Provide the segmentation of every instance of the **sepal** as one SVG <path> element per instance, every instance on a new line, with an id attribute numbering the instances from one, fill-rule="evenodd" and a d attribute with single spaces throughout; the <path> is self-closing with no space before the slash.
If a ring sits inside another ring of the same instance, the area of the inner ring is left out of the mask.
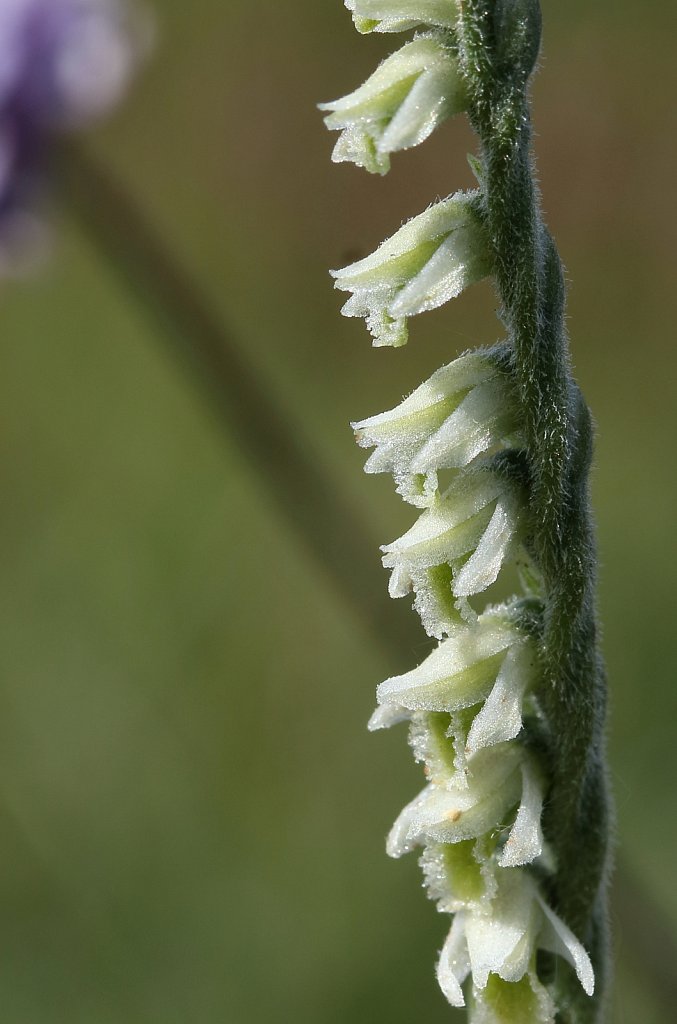
<path id="1" fill-rule="evenodd" d="M 436 204 L 406 223 L 371 255 L 343 269 L 332 272 L 336 288 L 353 293 L 342 309 L 344 316 L 364 316 L 376 346 L 400 346 L 407 343 L 407 317 L 438 307 L 457 296 L 470 284 L 480 280 L 490 272 L 492 265 L 489 242 L 478 210 L 478 192 L 460 192 Z"/>
<path id="2" fill-rule="evenodd" d="M 428 25 L 442 28 L 453 29 L 458 22 L 458 11 L 457 0 L 345 0 L 345 5 L 352 13 L 356 29 L 361 33 L 379 32 L 384 33 L 406 31 L 421 25 Z"/>
<path id="3" fill-rule="evenodd" d="M 537 681 L 537 663 L 533 644 L 523 643 L 511 647 L 503 660 L 494 685 L 479 712 L 475 715 L 467 735 L 466 744 L 466 755 L 470 755 L 479 749 L 516 738 L 521 730 L 523 722 L 523 705 L 525 696 Z"/>
<path id="4" fill-rule="evenodd" d="M 333 102 L 320 105 L 320 109 L 330 111 L 324 122 L 329 129 L 342 131 L 332 155 L 334 162 L 352 162 L 372 173 L 386 174 L 389 169 L 391 153 L 417 146 L 427 138 L 441 122 L 466 108 L 466 95 L 456 60 L 441 35 L 432 33 L 418 37 L 387 58 L 362 86 L 347 96 Z"/>

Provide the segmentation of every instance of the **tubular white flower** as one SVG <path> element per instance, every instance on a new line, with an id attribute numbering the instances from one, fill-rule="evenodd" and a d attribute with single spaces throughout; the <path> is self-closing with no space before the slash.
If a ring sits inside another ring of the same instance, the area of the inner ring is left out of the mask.
<path id="1" fill-rule="evenodd" d="M 497 859 L 499 867 L 512 867 L 528 863 L 537 858 L 543 849 L 540 821 L 542 793 L 534 763 L 518 744 L 509 743 L 476 753 L 469 761 L 461 774 L 443 765 L 447 774 L 436 778 L 401 812 L 389 835 L 386 849 L 390 856 L 398 857 L 428 843 L 449 844 L 478 839 L 497 829 L 509 829 L 505 843 Z M 511 818 L 516 807 L 518 812 L 510 824 Z"/>
<path id="2" fill-rule="evenodd" d="M 463 468 L 480 455 L 499 445 L 516 432 L 518 426 L 514 405 L 505 374 L 499 367 L 497 353 L 476 351 L 466 354 L 436 372 L 394 409 L 352 424 L 359 446 L 376 448 L 365 464 L 366 473 L 388 472 L 396 476 L 403 498 L 420 507 L 428 506 L 437 487 L 437 470 L 444 468 Z"/>
<path id="3" fill-rule="evenodd" d="M 386 174 L 390 167 L 390 154 L 419 145 L 447 118 L 464 110 L 466 105 L 465 92 L 454 56 L 441 35 L 434 33 L 418 37 L 387 58 L 362 86 L 344 98 L 320 105 L 320 109 L 330 111 L 324 122 L 329 129 L 342 131 L 332 155 L 333 162 L 352 162 L 372 173 Z"/>
<path id="4" fill-rule="evenodd" d="M 420 516 L 416 523 L 399 539 L 382 547 L 384 567 L 392 570 L 389 588 L 390 597 L 402 597 L 414 591 L 415 604 L 428 634 L 438 638 L 451 632 L 458 623 L 459 615 L 455 610 L 454 599 L 464 598 L 484 591 L 496 580 L 503 562 L 512 549 L 519 535 L 522 512 L 520 495 L 514 484 L 495 472 L 483 469 L 461 474 L 441 497 L 434 493 L 429 507 Z"/>
<path id="5" fill-rule="evenodd" d="M 510 648 L 502 663 L 493 688 L 473 720 L 466 738 L 466 751 L 468 755 L 482 748 L 516 738 L 522 728 L 524 698 L 538 679 L 536 656 L 531 644 L 523 643 Z"/>
<path id="6" fill-rule="evenodd" d="M 345 0 L 345 5 L 353 14 L 353 20 L 358 31 L 362 33 L 377 32 L 396 32 L 405 31 L 423 24 L 444 28 L 454 28 L 458 18 L 457 0 Z"/>
<path id="7" fill-rule="evenodd" d="M 490 248 L 476 206 L 477 192 L 460 192 L 434 205 L 409 221 L 371 255 L 343 269 L 331 272 L 337 288 L 354 293 L 341 310 L 345 316 L 364 316 L 376 346 L 401 346 L 407 342 L 407 317 L 438 307 L 458 295 L 470 284 L 483 279 L 491 269 Z"/>
<path id="8" fill-rule="evenodd" d="M 562 921 L 544 902 L 532 877 L 524 870 L 501 871 L 497 876 L 498 892 L 481 910 L 470 909 L 457 913 L 439 959 L 437 973 L 440 986 L 451 1005 L 460 1006 L 465 1004 L 461 986 L 472 972 L 474 992 L 480 1013 L 472 1015 L 470 1020 L 490 1022 L 553 1024 L 555 1008 L 535 975 L 535 953 L 540 948 L 556 953 L 572 964 L 586 993 L 591 995 L 595 987 L 590 959 L 582 946 Z M 511 1016 L 506 1016 L 495 995 L 503 988 L 496 985 L 494 976 L 513 985 L 526 977 L 529 985 L 509 990 Z M 539 1013 L 538 1017 L 528 1016 L 535 1010 Z"/>

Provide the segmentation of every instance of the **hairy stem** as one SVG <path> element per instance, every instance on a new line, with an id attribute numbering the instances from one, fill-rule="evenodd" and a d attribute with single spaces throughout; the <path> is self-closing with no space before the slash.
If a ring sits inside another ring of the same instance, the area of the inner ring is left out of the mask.
<path id="1" fill-rule="evenodd" d="M 541 217 L 532 166 L 527 82 L 535 64 L 540 36 L 540 10 L 537 0 L 504 0 L 489 7 L 485 0 L 462 0 L 458 50 L 471 97 L 470 118 L 481 140 L 485 220 L 495 252 L 495 281 L 501 304 L 500 315 L 508 331 L 514 352 L 513 374 L 522 409 L 530 478 L 531 548 L 544 580 L 544 617 L 541 651 L 544 679 L 540 697 L 548 726 L 551 784 L 544 814 L 544 828 L 558 861 L 550 892 L 553 905 L 591 952 L 597 981 L 596 999 L 592 1004 L 566 976 L 560 979 L 559 1020 L 570 1024 L 599 1020 L 603 1004 L 607 966 L 606 888 L 608 869 L 609 804 L 603 756 L 606 682 L 597 644 L 594 596 L 596 556 L 588 498 L 588 476 L 592 446 L 591 417 L 570 372 L 564 318 L 565 294 L 561 262 Z"/>

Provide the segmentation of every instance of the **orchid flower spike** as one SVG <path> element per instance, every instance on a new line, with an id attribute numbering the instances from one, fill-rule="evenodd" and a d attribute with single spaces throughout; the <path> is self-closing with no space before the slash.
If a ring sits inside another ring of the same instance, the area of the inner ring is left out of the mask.
<path id="1" fill-rule="evenodd" d="M 360 33 L 424 30 L 385 61 L 360 89 L 325 107 L 327 127 L 341 131 L 333 156 L 385 174 L 392 153 L 419 144 L 447 117 L 465 109 L 482 140 L 482 160 L 470 159 L 480 187 L 439 201 L 401 227 L 369 256 L 333 274 L 336 288 L 351 293 L 341 312 L 347 317 L 364 317 L 376 346 L 402 346 L 408 339 L 408 317 L 439 307 L 485 276 L 493 276 L 507 339 L 494 347 L 466 353 L 438 370 L 393 409 L 352 423 L 358 445 L 372 450 L 364 470 L 392 474 L 397 492 L 421 513 L 402 536 L 381 548 L 392 598 L 411 594 L 424 628 L 438 643 L 419 665 L 380 683 L 370 731 L 407 721 L 414 759 L 422 765 L 427 784 L 395 820 L 385 847 L 393 858 L 418 849 L 428 896 L 453 920 L 436 968 L 440 988 L 452 1006 L 468 1006 L 470 1024 L 599 1024 L 604 986 L 608 811 L 603 762 L 604 677 L 595 643 L 593 537 L 586 505 L 591 421 L 570 376 L 563 319 L 564 301 L 560 261 L 541 219 L 532 173 L 527 86 L 539 50 L 539 0 L 344 0 Z M 504 579 L 508 568 L 523 588 L 502 604 L 475 608 L 478 598 Z"/>

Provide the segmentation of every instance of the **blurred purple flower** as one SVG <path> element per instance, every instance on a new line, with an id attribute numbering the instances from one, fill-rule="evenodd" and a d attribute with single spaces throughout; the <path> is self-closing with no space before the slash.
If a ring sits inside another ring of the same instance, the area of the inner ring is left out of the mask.
<path id="1" fill-rule="evenodd" d="M 31 259 L 43 233 L 32 208 L 48 156 L 50 142 L 55 134 L 81 127 L 108 111 L 120 99 L 143 48 L 142 35 L 127 0 L 0 0 L 0 273 L 15 269 Z"/>

